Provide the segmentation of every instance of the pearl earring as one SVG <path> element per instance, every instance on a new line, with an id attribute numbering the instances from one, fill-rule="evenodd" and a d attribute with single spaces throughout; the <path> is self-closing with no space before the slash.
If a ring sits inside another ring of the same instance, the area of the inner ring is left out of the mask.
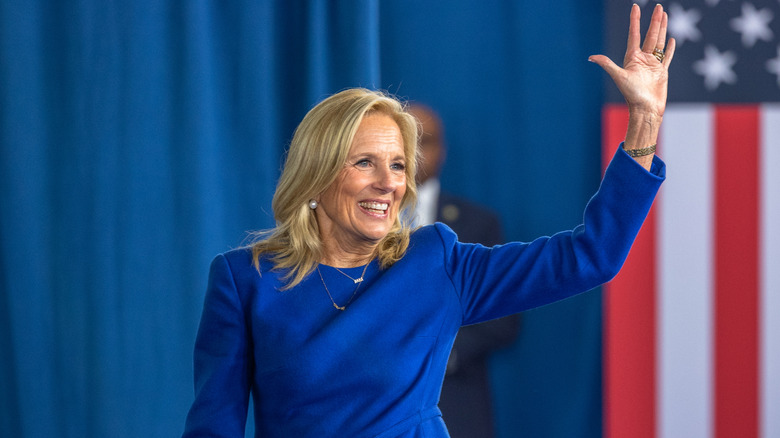
<path id="1" fill-rule="evenodd" d="M 318 205 L 317 201 L 312 199 L 312 200 L 309 201 L 309 208 L 313 210 L 317 208 L 318 206 Z"/>

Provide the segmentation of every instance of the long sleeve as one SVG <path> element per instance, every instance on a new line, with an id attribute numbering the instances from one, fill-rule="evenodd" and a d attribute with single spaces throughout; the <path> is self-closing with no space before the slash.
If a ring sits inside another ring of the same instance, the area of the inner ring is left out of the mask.
<path id="1" fill-rule="evenodd" d="M 445 235 L 452 232 L 441 224 L 437 224 L 445 249 L 446 264 L 452 282 L 460 293 L 464 324 L 474 323 L 548 304 L 591 289 L 613 278 L 620 269 L 665 177 L 665 165 L 656 156 L 651 173 L 645 170 L 619 148 L 606 172 L 599 190 L 591 199 L 586 207 L 582 224 L 570 231 L 561 232 L 549 237 L 541 237 L 529 243 L 512 243 L 489 248 L 479 245 L 462 244 Z"/>
<path id="2" fill-rule="evenodd" d="M 243 437 L 246 422 L 251 376 L 251 351 L 246 321 L 237 289 L 226 258 L 220 254 L 212 261 L 202 316 L 196 342 L 194 356 L 195 400 L 188 414 L 183 437 Z"/>

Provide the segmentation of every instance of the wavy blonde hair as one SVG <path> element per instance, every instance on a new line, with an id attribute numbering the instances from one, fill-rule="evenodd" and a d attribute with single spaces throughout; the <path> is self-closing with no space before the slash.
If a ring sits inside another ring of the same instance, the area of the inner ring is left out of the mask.
<path id="1" fill-rule="evenodd" d="M 404 142 L 406 189 L 397 218 L 387 235 L 379 242 L 375 253 L 383 270 L 401 259 L 407 250 L 412 229 L 407 218 L 411 218 L 417 201 L 415 178 L 417 163 L 418 122 L 398 99 L 384 92 L 355 88 L 342 91 L 327 98 L 310 110 L 296 129 L 288 151 L 286 161 L 273 198 L 272 206 L 277 227 L 256 233 L 256 241 L 251 245 L 254 265 L 259 272 L 259 258 L 266 255 L 273 263 L 273 269 L 287 271 L 282 278 L 286 283 L 283 289 L 293 288 L 316 268 L 323 255 L 323 247 L 314 211 L 307 204 L 331 185 L 343 169 L 354 137 L 363 118 L 369 113 L 381 113 L 390 116 L 398 125 Z"/>

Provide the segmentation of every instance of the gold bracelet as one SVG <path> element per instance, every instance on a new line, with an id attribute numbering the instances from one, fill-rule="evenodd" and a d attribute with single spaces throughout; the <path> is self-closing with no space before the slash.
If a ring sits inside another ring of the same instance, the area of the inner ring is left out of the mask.
<path id="1" fill-rule="evenodd" d="M 630 149 L 626 148 L 624 143 L 623 148 L 629 156 L 634 157 L 640 157 L 652 154 L 656 152 L 656 144 L 653 144 L 650 146 L 642 148 Z"/>

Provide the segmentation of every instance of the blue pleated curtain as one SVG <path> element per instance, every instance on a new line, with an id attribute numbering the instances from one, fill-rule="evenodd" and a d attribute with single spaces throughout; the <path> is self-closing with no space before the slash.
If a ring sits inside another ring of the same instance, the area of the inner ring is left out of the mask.
<path id="1" fill-rule="evenodd" d="M 347 87 L 382 88 L 438 108 L 446 122 L 449 155 L 443 179 L 445 188 L 488 204 L 501 214 L 509 237 L 523 240 L 574 226 L 597 183 L 601 73 L 584 59 L 601 48 L 600 9 L 570 0 L 549 5 L 518 1 L 468 1 L 434 2 L 361 0 L 347 1 L 109 1 L 1 0 L 0 5 L 0 437 L 166 437 L 179 435 L 192 397 L 192 349 L 203 299 L 208 263 L 214 254 L 240 245 L 249 231 L 273 226 L 270 201 L 292 131 L 308 109 L 325 96 Z M 526 314 L 517 344 L 494 358 L 499 435 L 509 437 L 525 431 L 533 436 L 599 436 L 600 432 L 600 297 L 594 293 Z"/>

